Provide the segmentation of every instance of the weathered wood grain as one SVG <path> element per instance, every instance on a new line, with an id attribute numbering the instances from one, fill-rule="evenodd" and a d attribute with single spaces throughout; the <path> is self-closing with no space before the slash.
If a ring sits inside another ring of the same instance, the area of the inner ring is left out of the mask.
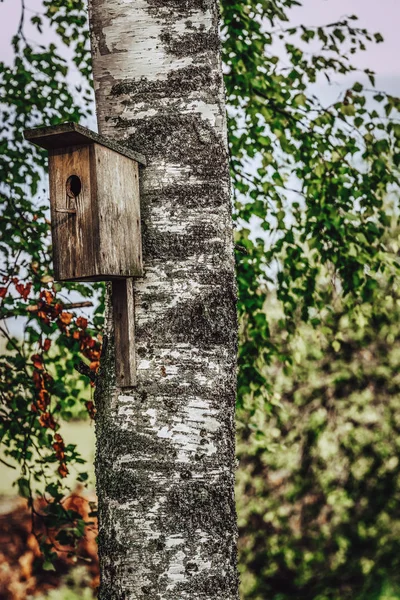
<path id="1" fill-rule="evenodd" d="M 140 217 L 139 170 L 137 162 L 107 147 L 95 143 L 91 144 L 49 149 L 50 200 L 51 204 L 54 268 L 56 280 L 71 280 L 104 281 L 142 275 L 142 251 Z M 81 190 L 75 198 L 67 181 L 74 176 L 80 178 Z"/>
<path id="2" fill-rule="evenodd" d="M 138 163 L 101 145 L 95 144 L 94 149 L 92 178 L 96 185 L 99 216 L 99 224 L 97 258 L 100 271 L 106 278 L 142 276 L 142 252 L 140 218 L 139 177 Z"/>
<path id="3" fill-rule="evenodd" d="M 24 130 L 24 138 L 37 145 L 48 150 L 64 148 L 69 146 L 84 145 L 95 142 L 103 146 L 111 149 L 138 162 L 138 163 L 146 166 L 147 162 L 144 155 L 95 132 L 94 132 L 83 126 L 76 123 L 64 123 L 53 126 L 41 127 Z"/>
<path id="4" fill-rule="evenodd" d="M 90 158 L 93 153 L 93 145 L 85 145 L 53 150 L 49 150 L 49 167 L 53 253 L 55 280 L 87 279 L 98 272 L 99 266 L 97 261 L 98 255 L 96 248 L 98 241 L 98 214 L 95 190 L 91 184 L 90 167 Z M 72 198 L 67 192 L 67 181 L 69 177 L 74 175 L 80 178 L 81 184 L 81 190 L 78 196 Z M 66 213 L 65 210 L 75 210 L 75 213 Z"/>
<path id="5" fill-rule="evenodd" d="M 121 387 L 130 387 L 136 385 L 136 360 L 135 337 L 134 312 L 134 303 L 133 284 L 131 279 L 125 279 L 112 282 L 112 294 L 114 325 L 115 355 L 116 374 L 118 383 Z"/>

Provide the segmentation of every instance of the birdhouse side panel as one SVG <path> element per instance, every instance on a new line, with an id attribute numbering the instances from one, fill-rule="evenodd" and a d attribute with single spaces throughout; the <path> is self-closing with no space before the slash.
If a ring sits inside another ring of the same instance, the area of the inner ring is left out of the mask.
<path id="1" fill-rule="evenodd" d="M 112 278 L 139 276 L 142 274 L 142 258 L 139 187 L 139 170 L 137 162 L 110 149 L 96 144 L 94 148 L 98 206 L 99 210 L 99 267 L 105 278 L 114 279 Z"/>
<path id="2" fill-rule="evenodd" d="M 93 183 L 92 178 L 90 156 L 94 154 L 93 144 L 81 146 L 74 146 L 66 148 L 50 150 L 49 155 L 49 166 L 51 213 L 54 269 L 56 280 L 96 280 L 98 273 L 98 256 L 96 255 L 99 233 L 96 196 L 96 187 Z"/>

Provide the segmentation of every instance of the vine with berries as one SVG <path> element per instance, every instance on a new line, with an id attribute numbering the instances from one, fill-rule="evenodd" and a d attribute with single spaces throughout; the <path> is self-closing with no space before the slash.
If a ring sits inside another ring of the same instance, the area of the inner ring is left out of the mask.
<path id="1" fill-rule="evenodd" d="M 22 1 L 19 25 L 12 40 L 13 58 L 12 64 L 0 63 L 1 124 L 0 135 L 0 211 L 1 215 L 0 268 L 0 333 L 2 349 L 0 361 L 0 438 L 2 446 L 0 461 L 15 472 L 15 481 L 19 494 L 26 499 L 32 514 L 32 527 L 43 551 L 43 568 L 53 568 L 56 547 L 68 546 L 71 553 L 85 532 L 87 522 L 80 513 L 68 508 L 68 498 L 78 483 L 83 489 L 89 478 L 87 467 L 76 446 L 64 439 L 62 423 L 75 418 L 94 418 L 93 388 L 101 354 L 103 313 L 102 284 L 69 283 L 64 285 L 53 282 L 48 198 L 43 176 L 47 169 L 45 152 L 26 143 L 22 134 L 25 128 L 68 121 L 80 122 L 91 115 L 92 101 L 86 3 L 80 0 L 72 2 L 43 0 L 43 13 L 29 13 Z M 44 30 L 53 30 L 60 40 L 60 46 L 39 43 Z M 68 45 L 73 56 L 69 65 L 63 56 Z M 71 69 L 75 71 L 73 84 L 68 78 Z M 36 42 L 31 39 L 35 29 L 39 34 Z"/>

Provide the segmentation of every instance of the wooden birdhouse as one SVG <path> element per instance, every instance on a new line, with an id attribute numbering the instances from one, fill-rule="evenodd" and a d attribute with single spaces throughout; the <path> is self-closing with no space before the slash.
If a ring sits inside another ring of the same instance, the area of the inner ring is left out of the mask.
<path id="1" fill-rule="evenodd" d="M 143 156 L 124 147 L 77 124 L 66 123 L 61 125 L 27 130 L 24 134 L 26 139 L 39 146 L 48 150 L 52 240 L 55 279 L 61 281 L 75 280 L 90 281 L 102 281 L 139 276 L 142 272 L 142 255 L 140 221 L 139 166 L 146 162 Z"/>
<path id="2" fill-rule="evenodd" d="M 48 150 L 49 168 L 52 242 L 55 279 L 59 281 L 113 281 L 112 289 L 117 383 L 122 387 L 128 387 L 136 384 L 136 365 L 134 331 L 134 297 L 131 277 L 142 276 L 142 252 L 140 218 L 139 175 L 139 166 L 147 163 L 143 156 L 77 124 L 67 123 L 55 126 L 31 129 L 24 132 L 25 138 L 38 146 Z"/>

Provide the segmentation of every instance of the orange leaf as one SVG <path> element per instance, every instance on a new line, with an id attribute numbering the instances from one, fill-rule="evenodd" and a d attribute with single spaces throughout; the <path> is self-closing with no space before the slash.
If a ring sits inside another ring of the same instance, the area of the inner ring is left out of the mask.
<path id="1" fill-rule="evenodd" d="M 32 283 L 27 283 L 25 286 L 23 283 L 19 283 L 15 285 L 17 292 L 21 295 L 24 300 L 26 301 L 28 297 L 32 287 Z"/>
<path id="2" fill-rule="evenodd" d="M 59 473 L 62 478 L 65 478 L 68 474 L 69 472 L 65 463 L 63 462 L 62 462 L 59 467 L 58 470 Z"/>
<path id="3" fill-rule="evenodd" d="M 82 329 L 86 329 L 88 325 L 88 321 L 86 318 L 82 317 L 78 317 L 76 321 L 77 328 L 78 327 Z"/>
<path id="4" fill-rule="evenodd" d="M 59 315 L 62 311 L 62 305 L 60 303 L 56 303 L 54 306 L 54 311 L 56 315 Z"/>
<path id="5" fill-rule="evenodd" d="M 50 349 L 51 345 L 51 340 L 48 338 L 46 338 L 43 344 L 43 350 L 46 352 Z"/>
<path id="6" fill-rule="evenodd" d="M 63 324 L 68 325 L 70 324 L 73 317 L 74 316 L 70 313 L 66 312 L 62 312 L 59 317 L 60 320 Z"/>
<path id="7" fill-rule="evenodd" d="M 93 419 L 95 418 L 96 410 L 93 401 L 87 401 L 85 404 L 88 412 L 91 418 Z"/>
<path id="8" fill-rule="evenodd" d="M 55 451 L 56 456 L 59 461 L 65 460 L 64 445 L 63 443 L 55 442 L 52 445 L 52 446 Z"/>
<path id="9" fill-rule="evenodd" d="M 33 355 L 32 355 L 31 359 L 35 368 L 39 370 L 43 370 L 43 361 L 41 356 L 37 354 Z"/>
<path id="10" fill-rule="evenodd" d="M 39 423 L 45 428 L 49 428 L 53 430 L 55 429 L 56 425 L 53 417 L 50 413 L 46 412 L 41 415 L 39 419 Z"/>
<path id="11" fill-rule="evenodd" d="M 40 410 L 45 411 L 50 402 L 50 396 L 49 392 L 45 389 L 42 389 L 39 391 L 37 404 Z"/>
<path id="12" fill-rule="evenodd" d="M 51 304 L 54 298 L 54 295 L 48 290 L 42 290 L 40 294 L 41 298 L 45 299 L 44 300 L 47 304 Z"/>
<path id="13" fill-rule="evenodd" d="M 44 386 L 44 382 L 43 375 L 36 370 L 33 373 L 33 380 L 36 388 L 38 389 L 42 389 Z"/>

